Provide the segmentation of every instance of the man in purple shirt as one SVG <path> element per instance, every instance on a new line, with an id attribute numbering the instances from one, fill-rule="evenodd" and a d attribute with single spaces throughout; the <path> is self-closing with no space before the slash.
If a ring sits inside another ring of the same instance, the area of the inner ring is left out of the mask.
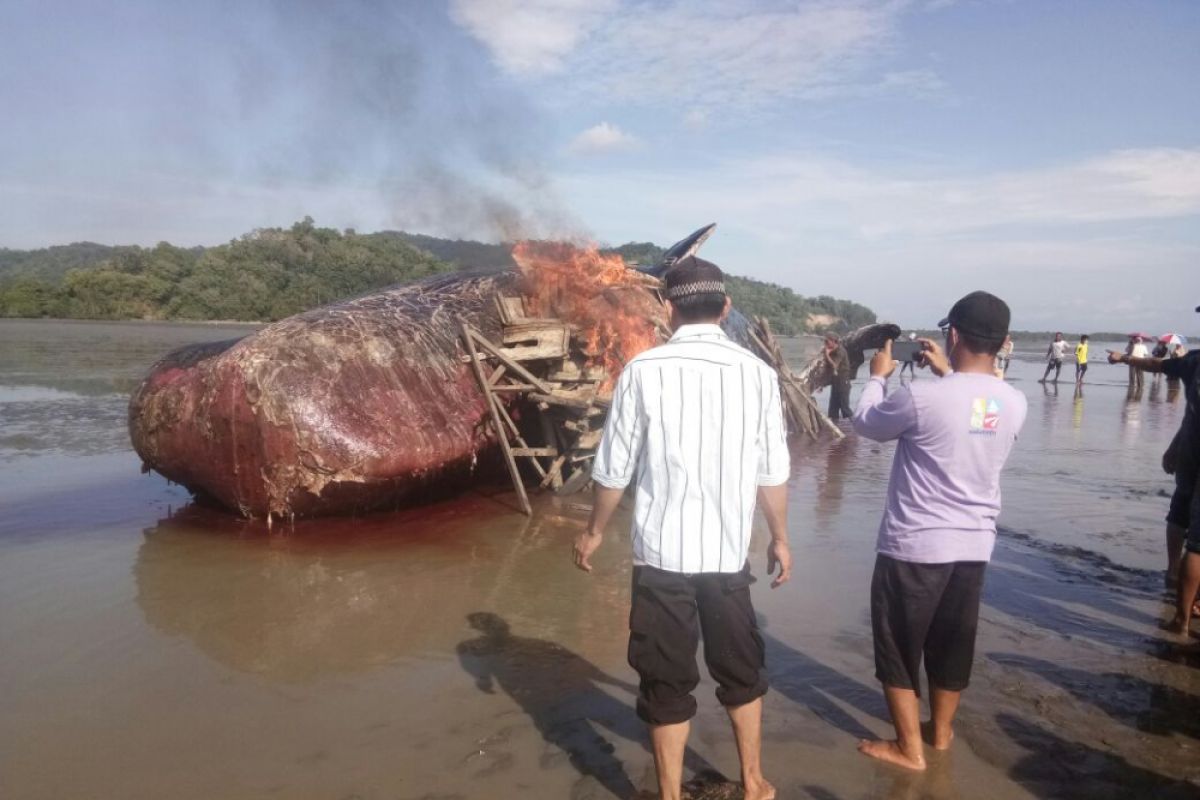
<path id="1" fill-rule="evenodd" d="M 852 419 L 855 430 L 868 439 L 897 442 L 877 545 L 877 557 L 871 589 L 871 610 L 877 678 L 881 681 L 896 730 L 897 740 L 863 741 L 858 748 L 866 755 L 916 770 L 925 769 L 919 708 L 921 658 L 929 681 L 934 749 L 948 749 L 953 737 L 952 724 L 962 691 L 969 683 L 984 572 L 994 547 L 1000 503 L 999 475 L 1026 417 L 1026 397 L 994 375 L 994 359 L 1008 333 L 1011 312 L 1002 300 L 985 292 L 973 292 L 957 302 L 940 326 L 945 333 L 945 349 L 925 338 L 921 360 L 941 380 L 903 385 L 889 393 L 886 382 L 896 367 L 889 342 L 870 362 L 871 376 Z"/>

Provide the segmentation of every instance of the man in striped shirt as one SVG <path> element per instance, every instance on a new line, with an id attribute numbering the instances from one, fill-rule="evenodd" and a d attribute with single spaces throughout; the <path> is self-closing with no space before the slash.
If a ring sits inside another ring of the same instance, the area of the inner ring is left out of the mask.
<path id="1" fill-rule="evenodd" d="M 634 482 L 633 577 L 629 661 L 640 677 L 637 713 L 650 727 L 661 798 L 680 798 L 683 757 L 696 702 L 691 694 L 700 680 L 695 655 L 702 630 L 706 665 L 718 684 L 717 697 L 729 713 L 738 747 L 746 799 L 774 798 L 775 790 L 762 776 L 760 761 L 762 695 L 767 691 L 763 647 L 749 593 L 752 578 L 747 557 L 757 496 L 764 510 L 772 540 L 768 550 L 768 574 L 778 569 L 772 588 L 789 580 L 791 564 L 786 525 L 786 483 L 790 470 L 777 376 L 773 369 L 728 338 L 720 326 L 731 308 L 720 269 L 708 262 L 689 256 L 664 276 L 673 334 L 669 342 L 631 359 L 619 378 L 593 469 L 595 500 L 591 521 L 575 542 L 574 557 L 578 568 L 591 572 L 590 559 L 627 486 Z"/>

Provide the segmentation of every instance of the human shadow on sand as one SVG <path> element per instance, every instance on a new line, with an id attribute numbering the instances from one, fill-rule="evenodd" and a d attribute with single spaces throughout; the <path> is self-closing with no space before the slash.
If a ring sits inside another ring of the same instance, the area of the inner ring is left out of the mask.
<path id="1" fill-rule="evenodd" d="M 1001 664 L 1029 671 L 1067 691 L 1080 702 L 1091 704 L 1114 719 L 1142 732 L 1159 735 L 1178 733 L 1200 740 L 1200 696 L 1124 673 L 1110 672 L 1097 673 L 1073 668 L 1041 659 L 1010 653 L 994 653 L 989 658 Z"/>
<path id="2" fill-rule="evenodd" d="M 602 728 L 614 735 L 638 743 L 649 751 L 647 732 L 633 710 L 638 687 L 608 674 L 584 658 L 554 642 L 512 635 L 508 622 L 492 612 L 473 612 L 467 616 L 468 623 L 482 635 L 458 644 L 457 651 L 462 668 L 475 678 L 477 689 L 490 695 L 498 688 L 512 698 L 529 717 L 546 742 L 566 753 L 573 767 L 584 777 L 591 777 L 617 798 L 632 798 L 640 796 L 620 760 L 614 754 L 615 747 L 597 729 Z M 685 769 L 715 780 L 718 776 L 710 764 L 689 748 L 685 757 Z M 608 685 L 630 694 L 628 701 L 617 700 L 599 687 Z"/>
<path id="3" fill-rule="evenodd" d="M 1098 566 L 1086 563 L 1076 565 L 1061 557 L 1047 560 L 1043 554 L 1023 552 L 1016 548 L 998 547 L 988 570 L 983 597 L 984 604 L 1036 627 L 1051 631 L 1067 638 L 1077 637 L 1120 648 L 1145 649 L 1157 636 L 1157 619 L 1121 602 L 1121 591 L 1088 571 L 1103 572 Z M 1131 627 L 1115 624 L 1111 621 L 1113 617 L 1129 621 Z"/>
<path id="4" fill-rule="evenodd" d="M 857 738 L 876 738 L 876 734 L 848 712 L 843 706 L 849 706 L 866 715 L 886 722 L 890 719 L 879 687 L 868 685 L 849 677 L 790 646 L 763 630 L 762 635 L 766 645 L 768 670 L 772 690 L 809 709 L 827 723 Z"/>
<path id="5" fill-rule="evenodd" d="M 1065 800 L 1126 800 L 1130 798 L 1154 798 L 1158 800 L 1180 800 L 1197 797 L 1195 785 L 1168 777 L 1132 764 L 1120 757 L 1077 742 L 1071 742 L 1037 725 L 1010 714 L 999 714 L 996 718 L 999 727 L 1028 754 L 1019 758 L 1009 771 L 1010 776 L 1031 791 L 1035 796 Z"/>

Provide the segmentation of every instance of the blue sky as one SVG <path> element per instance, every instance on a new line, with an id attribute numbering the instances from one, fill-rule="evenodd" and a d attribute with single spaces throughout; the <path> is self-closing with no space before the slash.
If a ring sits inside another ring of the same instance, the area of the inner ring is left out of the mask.
<path id="1" fill-rule="evenodd" d="M 984 287 L 1010 300 L 1017 328 L 1200 330 L 1200 159 L 1200 3 L 1009 0 L 857 0 L 842 2 L 635 2 L 628 0 L 452 0 L 445 2 L 29 2 L 0 0 L 4 29 L 0 89 L 0 246 L 27 247 L 75 241 L 211 244 L 310 214 L 321 224 L 367 230 L 390 228 L 492 240 L 524 236 L 669 243 L 710 220 L 720 225 L 703 253 L 730 271 L 784 284 L 800 292 L 853 298 L 908 327 L 928 327 L 964 292 Z"/>

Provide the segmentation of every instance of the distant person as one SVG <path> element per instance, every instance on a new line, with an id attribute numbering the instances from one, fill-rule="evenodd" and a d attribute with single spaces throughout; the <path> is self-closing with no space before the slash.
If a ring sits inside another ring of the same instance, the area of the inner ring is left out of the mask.
<path id="1" fill-rule="evenodd" d="M 1157 341 L 1150 353 L 1150 357 L 1158 359 L 1164 359 L 1170 357 L 1170 349 L 1165 340 Z M 1155 373 L 1152 379 L 1152 389 L 1157 390 L 1163 379 L 1162 373 Z"/>
<path id="2" fill-rule="evenodd" d="M 1126 363 L 1131 367 L 1156 373 L 1161 372 L 1184 383 L 1186 406 L 1180 427 L 1162 460 L 1162 465 L 1167 474 L 1174 474 L 1176 484 L 1166 519 L 1167 569 L 1164 582 L 1169 586 L 1178 585 L 1175 616 L 1170 626 L 1173 631 L 1184 635 L 1188 633 L 1197 593 L 1200 588 L 1200 500 L 1195 499 L 1200 495 L 1200 351 L 1194 351 L 1178 358 L 1159 359 L 1108 351 L 1109 363 Z"/>
<path id="3" fill-rule="evenodd" d="M 902 380 L 904 376 L 904 372 L 908 370 L 911 379 L 915 379 L 915 373 L 916 361 L 911 359 L 901 362 L 899 378 Z M 909 341 L 917 341 L 918 338 L 916 332 L 910 332 L 907 337 Z"/>
<path id="4" fill-rule="evenodd" d="M 1088 366 L 1089 335 L 1081 335 L 1079 344 L 1075 347 L 1076 369 L 1075 380 L 1077 385 L 1082 385 Z"/>
<path id="5" fill-rule="evenodd" d="M 1168 374 L 1166 379 L 1167 387 L 1167 402 L 1176 402 L 1180 391 L 1181 379 Z M 1168 357 L 1172 359 L 1176 359 L 1184 357 L 1188 352 L 1186 345 L 1179 341 L 1170 347 Z"/>
<path id="6" fill-rule="evenodd" d="M 1149 351 L 1140 335 L 1131 335 L 1125 353 L 1132 359 L 1137 359 L 1141 362 L 1150 357 Z M 1131 361 L 1126 361 L 1129 365 L 1129 389 L 1131 394 L 1142 392 L 1144 381 L 1144 368 L 1137 366 Z"/>
<path id="7" fill-rule="evenodd" d="M 1039 382 L 1046 383 L 1050 372 L 1054 372 L 1054 383 L 1058 382 L 1062 367 L 1070 344 L 1064 340 L 1062 332 L 1057 332 L 1047 351 L 1047 366 L 1044 374 Z"/>
<path id="8" fill-rule="evenodd" d="M 836 421 L 842 417 L 849 419 L 853 416 L 849 404 L 849 397 L 851 389 L 851 369 L 848 353 L 835 333 L 826 333 L 823 347 L 823 355 L 831 373 L 830 395 L 828 413 L 831 420 Z"/>
<path id="9" fill-rule="evenodd" d="M 947 750 L 953 737 L 952 725 L 961 695 L 970 681 L 983 577 L 994 546 L 1000 503 L 999 475 L 1026 417 L 1026 396 L 993 375 L 995 357 L 1009 331 L 1010 310 L 1002 300 L 985 292 L 974 292 L 957 301 L 942 324 L 946 347 L 924 338 L 922 360 L 940 380 L 904 385 L 889 394 L 887 381 L 895 367 L 889 344 L 870 361 L 871 377 L 859 400 L 853 427 L 861 435 L 879 442 L 897 440 L 878 541 L 870 603 L 877 679 L 881 681 L 897 735 L 894 741 L 863 741 L 858 747 L 864 754 L 911 769 L 925 769 L 919 710 L 920 668 L 923 656 L 930 687 L 934 749 Z"/>
<path id="10" fill-rule="evenodd" d="M 767 550 L 768 573 L 780 569 L 772 588 L 789 580 L 791 565 L 786 519 L 789 460 L 777 372 L 726 336 L 719 324 L 731 310 L 721 270 L 710 262 L 688 256 L 665 274 L 665 295 L 672 333 L 670 341 L 630 359 L 619 377 L 592 470 L 596 493 L 590 522 L 574 543 L 574 565 L 590 573 L 590 558 L 601 544 L 603 532 L 628 486 L 636 481 L 632 532 L 633 566 L 628 659 L 640 678 L 636 713 L 649 726 L 661 799 L 680 799 L 683 760 L 696 701 L 692 695 L 700 679 L 695 655 L 702 631 L 705 661 L 734 728 L 746 800 L 770 800 L 776 791 L 763 777 L 760 764 L 762 699 L 767 690 L 764 648 L 749 591 L 754 581 L 747 558 L 757 496 L 772 538 Z"/>
<path id="11" fill-rule="evenodd" d="M 996 369 L 1002 378 L 1006 377 L 1011 361 L 1014 348 L 1014 344 L 1011 336 L 1006 336 L 996 359 Z"/>

